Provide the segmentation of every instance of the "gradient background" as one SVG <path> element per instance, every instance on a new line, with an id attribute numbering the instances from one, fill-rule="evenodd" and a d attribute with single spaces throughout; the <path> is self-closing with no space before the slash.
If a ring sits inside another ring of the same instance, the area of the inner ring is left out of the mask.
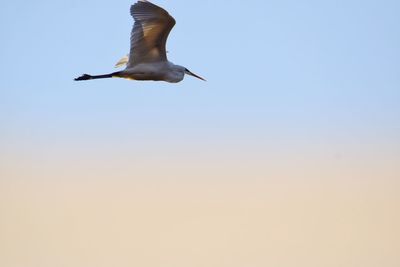
<path id="1" fill-rule="evenodd" d="M 169 59 L 205 77 L 208 83 L 189 77 L 180 84 L 129 81 L 116 79 L 77 83 L 72 80 L 83 73 L 101 74 L 113 71 L 113 66 L 129 49 L 129 36 L 132 25 L 129 8 L 133 1 L 2 1 L 0 12 L 1 49 L 0 110 L 0 267 L 172 266 L 263 267 L 268 266 L 303 267 L 399 267 L 400 260 L 400 2 L 387 0 L 267 1 L 154 1 L 167 9 L 178 21 L 168 44 Z"/>

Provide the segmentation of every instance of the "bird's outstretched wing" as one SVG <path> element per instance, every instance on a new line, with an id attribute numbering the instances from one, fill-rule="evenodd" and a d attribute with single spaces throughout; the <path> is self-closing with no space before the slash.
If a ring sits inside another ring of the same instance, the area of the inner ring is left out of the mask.
<path id="1" fill-rule="evenodd" d="M 124 66 L 128 63 L 129 59 L 129 55 L 127 55 L 125 56 L 118 61 L 115 66 L 115 68 L 119 68 Z"/>
<path id="2" fill-rule="evenodd" d="M 166 50 L 166 44 L 168 36 L 170 32 L 176 23 L 174 18 L 168 14 L 168 12 L 162 8 L 145 0 L 139 0 L 138 2 L 131 6 L 130 12 L 135 21 L 131 35 L 131 44 L 128 68 L 141 63 L 147 63 L 163 61 L 167 61 Z"/>

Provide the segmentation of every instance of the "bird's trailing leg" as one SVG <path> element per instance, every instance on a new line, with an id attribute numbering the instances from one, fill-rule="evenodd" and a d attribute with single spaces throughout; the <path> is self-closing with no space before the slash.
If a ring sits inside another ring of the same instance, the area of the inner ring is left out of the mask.
<path id="1" fill-rule="evenodd" d="M 114 73 L 102 75 L 95 75 L 83 74 L 83 75 L 79 77 L 74 79 L 76 81 L 82 81 L 98 79 L 103 79 L 108 78 L 119 77 L 120 72 L 114 72 Z"/>

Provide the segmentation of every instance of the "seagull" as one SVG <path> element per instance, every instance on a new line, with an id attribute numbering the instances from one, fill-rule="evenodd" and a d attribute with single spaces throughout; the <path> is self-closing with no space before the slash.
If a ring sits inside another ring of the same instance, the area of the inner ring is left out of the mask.
<path id="1" fill-rule="evenodd" d="M 185 75 L 189 75 L 205 81 L 203 78 L 195 74 L 182 66 L 174 64 L 167 59 L 166 43 L 169 34 L 176 23 L 175 19 L 164 9 L 146 0 L 140 0 L 132 5 L 130 9 L 131 16 L 134 18 L 134 25 L 131 33 L 130 46 L 130 51 L 129 55 L 123 58 L 117 63 L 116 67 L 126 66 L 125 70 L 102 75 L 94 75 L 84 74 L 74 80 L 80 81 L 109 78 L 123 78 L 131 80 L 146 81 L 163 81 L 173 83 L 177 83 L 183 80 Z"/>

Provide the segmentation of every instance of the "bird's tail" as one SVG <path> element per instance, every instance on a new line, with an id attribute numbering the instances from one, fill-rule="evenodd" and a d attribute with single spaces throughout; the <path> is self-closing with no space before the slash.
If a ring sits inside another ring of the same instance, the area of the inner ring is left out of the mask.
<path id="1" fill-rule="evenodd" d="M 95 75 L 83 74 L 83 75 L 79 77 L 74 79 L 76 81 L 82 81 L 98 79 L 103 79 L 108 78 L 119 77 L 119 72 L 114 72 L 114 73 L 102 75 Z"/>

